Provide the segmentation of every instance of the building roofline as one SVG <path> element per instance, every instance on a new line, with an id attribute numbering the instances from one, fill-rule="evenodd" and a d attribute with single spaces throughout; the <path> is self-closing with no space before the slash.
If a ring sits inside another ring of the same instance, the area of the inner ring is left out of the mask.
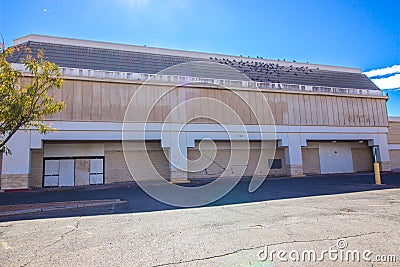
<path id="1" fill-rule="evenodd" d="M 396 122 L 400 122 L 400 117 L 398 116 L 389 116 L 389 121 Z"/>
<path id="2" fill-rule="evenodd" d="M 64 45 L 79 46 L 97 48 L 126 51 L 157 54 L 205 59 L 209 59 L 211 57 L 224 58 L 232 60 L 254 61 L 266 63 L 272 63 L 284 66 L 289 66 L 291 65 L 296 67 L 307 66 L 313 68 L 318 68 L 321 70 L 356 73 L 361 73 L 361 69 L 357 68 L 323 65 L 298 62 L 283 61 L 264 59 L 256 58 L 252 58 L 221 54 L 201 52 L 190 51 L 162 48 L 115 43 L 111 42 L 107 42 L 70 38 L 51 36 L 32 34 L 15 39 L 12 45 L 20 45 L 29 41 L 38 42 L 58 44 Z"/>

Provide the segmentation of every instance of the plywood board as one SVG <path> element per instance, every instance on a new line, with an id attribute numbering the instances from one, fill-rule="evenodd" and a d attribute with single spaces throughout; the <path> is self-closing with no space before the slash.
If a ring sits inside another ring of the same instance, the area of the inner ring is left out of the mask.
<path id="1" fill-rule="evenodd" d="M 75 162 L 75 185 L 89 185 L 89 181 L 90 165 L 90 159 L 76 159 Z"/>

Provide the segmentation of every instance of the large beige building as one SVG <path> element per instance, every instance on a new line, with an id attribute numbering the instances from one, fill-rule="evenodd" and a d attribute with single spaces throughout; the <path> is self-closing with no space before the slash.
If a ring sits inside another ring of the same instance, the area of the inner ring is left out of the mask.
<path id="1" fill-rule="evenodd" d="M 66 102 L 65 110 L 47 119 L 57 131 L 42 136 L 33 130 L 18 131 L 8 144 L 14 153 L 2 156 L 1 189 L 53 186 L 69 186 L 132 181 L 132 171 L 142 179 L 154 179 L 154 172 L 145 161 L 149 158 L 155 170 L 166 179 L 178 182 L 193 178 L 215 178 L 221 176 L 299 176 L 311 174 L 347 173 L 372 171 L 373 148 L 384 172 L 400 167 L 400 120 L 393 118 L 389 123 L 386 107 L 387 98 L 359 69 L 331 66 L 185 51 L 34 35 L 15 39 L 14 45 L 24 45 L 34 50 L 42 48 L 47 58 L 60 66 L 65 81 L 62 89 L 56 92 L 56 97 Z M 240 156 L 248 153 L 248 162 L 245 164 L 229 160 L 236 150 Z M 17 53 L 11 59 L 16 69 L 23 67 L 18 63 L 25 53 Z M 129 144 L 129 169 L 124 154 L 124 137 Z M 196 159 L 209 154 L 210 161 L 202 165 Z M 181 135 L 176 142 L 177 131 Z M 388 135 L 389 125 L 393 131 Z M 248 146 L 241 145 L 248 141 Z"/>

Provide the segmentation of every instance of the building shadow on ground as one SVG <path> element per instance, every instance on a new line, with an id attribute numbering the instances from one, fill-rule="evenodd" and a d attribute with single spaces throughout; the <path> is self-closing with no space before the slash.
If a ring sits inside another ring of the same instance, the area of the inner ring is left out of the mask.
<path id="1" fill-rule="evenodd" d="M 90 187 L 78 188 L 71 190 L 59 190 L 4 193 L 0 194 L 0 205 L 7 205 L 41 203 L 84 200 L 107 199 L 119 199 L 128 201 L 123 204 L 54 211 L 8 216 L 0 216 L 0 221 L 11 221 L 50 218 L 103 215 L 110 214 L 122 214 L 179 209 L 176 207 L 165 204 L 154 199 L 148 195 L 139 187 L 133 183 L 129 184 L 119 185 L 108 187 Z M 250 179 L 244 178 L 227 194 L 218 200 L 205 206 L 216 206 L 294 198 L 339 194 L 375 190 L 381 190 L 395 188 L 400 188 L 400 173 L 390 173 L 382 175 L 382 181 L 383 185 L 375 185 L 374 174 L 340 175 L 317 176 L 294 178 L 268 178 L 264 182 L 255 192 L 251 193 L 248 190 Z M 198 181 L 198 180 L 184 186 L 200 186 L 210 181 Z"/>

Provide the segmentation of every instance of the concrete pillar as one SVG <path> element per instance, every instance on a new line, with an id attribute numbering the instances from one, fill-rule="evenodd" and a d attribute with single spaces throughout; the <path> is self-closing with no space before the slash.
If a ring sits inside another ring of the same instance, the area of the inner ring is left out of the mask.
<path id="1" fill-rule="evenodd" d="M 170 164 L 169 162 L 170 170 L 170 181 L 174 183 L 177 183 L 188 182 L 187 167 L 188 169 L 187 156 L 187 150 L 186 146 L 180 149 L 176 147 L 170 147 L 169 152 L 169 156 Z"/>
<path id="2" fill-rule="evenodd" d="M 387 140 L 387 135 L 385 134 L 379 134 L 377 139 L 378 151 L 379 151 L 378 156 L 378 162 L 380 162 L 381 167 L 381 171 L 391 171 L 390 163 L 389 150 Z"/>
<path id="3" fill-rule="evenodd" d="M 289 172 L 288 174 L 292 177 L 296 177 L 303 176 L 302 152 L 301 147 L 301 141 L 300 134 L 298 133 L 288 133 L 288 144 L 286 148 L 285 146 L 285 154 L 286 164 L 288 168 Z"/>
<path id="4" fill-rule="evenodd" d="M 163 147 L 169 147 L 169 156 L 168 156 L 170 172 L 170 181 L 174 183 L 181 183 L 188 182 L 188 176 L 187 172 L 188 168 L 187 153 L 186 133 L 176 131 L 172 131 L 162 137 L 167 137 L 162 140 Z"/>
<path id="5" fill-rule="evenodd" d="M 28 183 L 30 171 L 30 136 L 29 132 L 17 131 L 12 137 L 7 144 L 12 153 L 8 155 L 3 154 L 2 164 L 1 185 L 1 189 L 24 189 L 28 188 Z"/>

